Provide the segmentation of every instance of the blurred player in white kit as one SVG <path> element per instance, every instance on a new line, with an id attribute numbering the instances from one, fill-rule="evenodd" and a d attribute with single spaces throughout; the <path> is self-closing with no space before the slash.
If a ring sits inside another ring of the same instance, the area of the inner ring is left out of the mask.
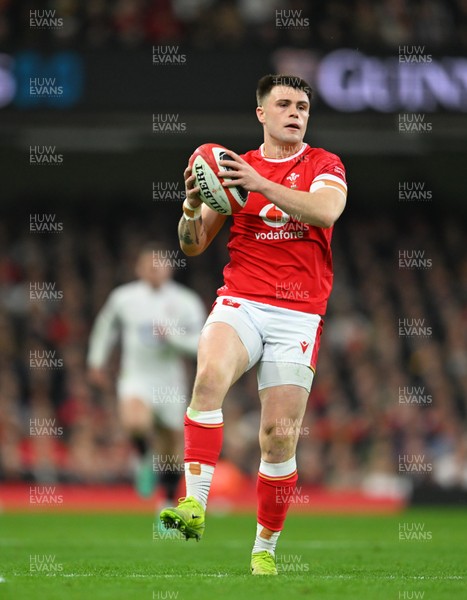
<path id="1" fill-rule="evenodd" d="M 117 388 L 120 419 L 135 448 L 136 454 L 135 485 L 140 495 L 147 497 L 153 493 L 157 472 L 160 484 L 167 499 L 175 500 L 180 475 L 183 440 L 183 422 L 189 390 L 185 357 L 196 357 L 199 337 L 206 315 L 202 301 L 193 291 L 172 280 L 174 257 L 162 244 L 148 242 L 140 251 L 136 265 L 137 280 L 120 286 L 113 290 L 97 316 L 90 337 L 87 361 L 90 383 L 102 388 L 109 386 L 109 377 L 105 367 L 118 339 L 121 346 L 121 357 Z"/>

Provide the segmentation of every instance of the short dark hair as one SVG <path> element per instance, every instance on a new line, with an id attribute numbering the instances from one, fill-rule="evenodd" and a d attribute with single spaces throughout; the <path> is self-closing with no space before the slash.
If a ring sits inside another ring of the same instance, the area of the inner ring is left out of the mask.
<path id="1" fill-rule="evenodd" d="M 256 93 L 257 102 L 258 106 L 261 106 L 264 99 L 274 87 L 279 86 L 291 87 L 291 88 L 305 92 L 311 104 L 311 101 L 313 92 L 311 86 L 304 80 L 297 76 L 280 74 L 272 75 L 274 74 L 269 74 L 262 77 L 258 82 Z"/>

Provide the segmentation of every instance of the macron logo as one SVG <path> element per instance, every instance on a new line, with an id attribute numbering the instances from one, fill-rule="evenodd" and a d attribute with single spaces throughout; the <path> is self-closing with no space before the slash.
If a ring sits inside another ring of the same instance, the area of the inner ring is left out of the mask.
<path id="1" fill-rule="evenodd" d="M 300 341 L 300 345 L 302 349 L 302 352 L 305 353 L 309 346 L 309 343 L 305 341 L 301 342 Z"/>

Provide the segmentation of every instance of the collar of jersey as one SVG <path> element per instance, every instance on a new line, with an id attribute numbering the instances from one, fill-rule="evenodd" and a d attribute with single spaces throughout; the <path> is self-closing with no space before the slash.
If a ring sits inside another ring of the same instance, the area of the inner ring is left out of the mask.
<path id="1" fill-rule="evenodd" d="M 267 157 L 264 154 L 264 142 L 260 147 L 260 153 L 262 158 L 266 161 L 276 163 L 282 163 L 294 159 L 304 152 L 308 145 L 309 144 L 303 143 L 301 149 L 296 153 L 295 154 L 282 159 L 275 159 Z"/>

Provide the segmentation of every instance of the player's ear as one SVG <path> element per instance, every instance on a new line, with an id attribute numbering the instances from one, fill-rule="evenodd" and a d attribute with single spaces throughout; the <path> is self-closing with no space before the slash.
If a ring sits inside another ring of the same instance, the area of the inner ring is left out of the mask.
<path id="1" fill-rule="evenodd" d="M 256 109 L 256 114 L 258 119 L 260 123 L 264 124 L 265 123 L 265 119 L 264 110 L 262 106 L 258 106 Z"/>

